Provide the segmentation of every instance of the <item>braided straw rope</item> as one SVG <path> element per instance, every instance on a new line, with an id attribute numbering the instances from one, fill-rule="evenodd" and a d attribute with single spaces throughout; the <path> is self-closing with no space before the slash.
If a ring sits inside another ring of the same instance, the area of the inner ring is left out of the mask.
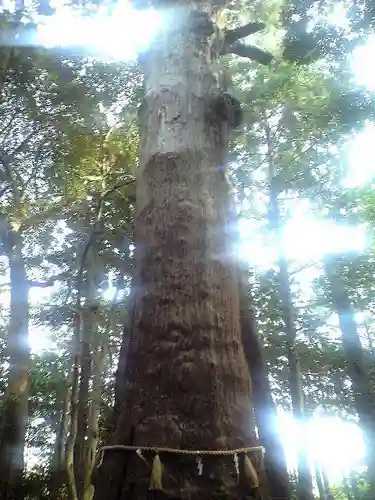
<path id="1" fill-rule="evenodd" d="M 218 455 L 225 456 L 238 454 L 250 452 L 261 452 L 263 455 L 265 450 L 263 446 L 241 448 L 230 450 L 193 450 L 177 449 L 165 447 L 147 446 L 114 445 L 110 446 L 105 446 L 100 449 L 104 452 L 107 450 L 141 451 L 145 451 L 157 453 L 169 453 L 185 455 L 201 456 L 206 455 Z"/>
<path id="2" fill-rule="evenodd" d="M 105 446 L 100 449 L 97 467 L 98 469 L 100 467 L 103 461 L 105 451 L 109 450 L 128 451 L 135 451 L 142 459 L 142 451 L 158 453 L 168 453 L 184 455 L 197 456 L 211 455 L 214 456 L 228 456 L 251 452 L 260 452 L 263 456 L 265 452 L 265 448 L 263 446 L 249 447 L 227 450 L 195 450 L 177 449 L 165 447 L 149 446 L 141 446 L 119 445 L 113 445 L 109 446 Z"/>

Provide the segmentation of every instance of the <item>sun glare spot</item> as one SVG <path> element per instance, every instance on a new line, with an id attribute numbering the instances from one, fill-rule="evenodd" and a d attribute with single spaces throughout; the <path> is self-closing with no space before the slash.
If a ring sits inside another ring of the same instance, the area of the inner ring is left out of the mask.
<path id="1" fill-rule="evenodd" d="M 371 123 L 368 123 L 363 131 L 353 137 L 348 155 L 348 160 L 350 168 L 348 175 L 343 180 L 343 186 L 348 188 L 360 187 L 371 181 L 375 176 L 375 124 Z M 375 70 L 374 72 L 374 91 L 375 89 Z"/>
<path id="2" fill-rule="evenodd" d="M 311 467 L 316 461 L 321 464 L 334 484 L 340 483 L 343 475 L 350 469 L 358 470 L 363 463 L 364 455 L 364 446 L 362 432 L 355 422 L 346 422 L 335 416 L 324 416 L 317 413 L 304 424 L 296 422 L 290 413 L 280 412 L 278 417 L 280 429 L 289 467 L 294 470 L 297 465 L 297 459 L 296 452 L 303 436 Z"/>
<path id="3" fill-rule="evenodd" d="M 360 253 L 365 250 L 367 242 L 365 229 L 360 226 L 356 227 L 341 225 L 329 220 L 319 220 L 313 217 L 302 203 L 297 207 L 290 220 L 286 223 L 282 235 L 282 244 L 288 259 L 303 263 L 321 259 L 323 255 L 354 251 Z M 277 260 L 277 253 L 275 248 L 267 245 L 260 234 L 254 229 L 248 220 L 240 220 L 240 231 L 242 242 L 240 253 L 241 258 L 262 269 L 270 268 Z"/>
<path id="4" fill-rule="evenodd" d="M 326 254 L 332 254 L 352 251 L 363 252 L 366 246 L 366 236 L 363 227 L 351 227 L 340 225 L 331 221 L 319 221 L 308 215 L 300 216 L 296 215 L 286 226 L 283 235 L 283 244 L 287 254 L 292 259 L 302 259 L 308 261 L 321 258 Z"/>
<path id="5" fill-rule="evenodd" d="M 50 336 L 50 331 L 48 327 L 37 326 L 31 324 L 29 328 L 29 343 L 31 347 L 32 352 L 39 354 L 43 351 L 47 351 L 53 349 L 53 343 Z"/>
<path id="6" fill-rule="evenodd" d="M 110 13 L 103 8 L 96 13 L 89 17 L 80 16 L 70 8 L 60 8 L 55 15 L 47 18 L 40 22 L 37 35 L 38 41 L 45 46 L 49 47 L 62 46 L 60 47 L 77 46 L 87 48 L 92 55 L 110 59 L 123 61 L 135 59 L 137 52 L 146 49 L 155 34 L 161 25 L 161 17 L 155 10 L 141 11 L 134 10 L 129 4 L 119 3 Z"/>
<path id="7" fill-rule="evenodd" d="M 354 52 L 352 56 L 351 67 L 355 77 L 356 84 L 365 86 L 368 90 L 375 91 L 375 65 L 371 62 L 373 59 L 373 55 L 375 51 L 375 34 L 368 36 L 365 43 L 358 47 Z"/>

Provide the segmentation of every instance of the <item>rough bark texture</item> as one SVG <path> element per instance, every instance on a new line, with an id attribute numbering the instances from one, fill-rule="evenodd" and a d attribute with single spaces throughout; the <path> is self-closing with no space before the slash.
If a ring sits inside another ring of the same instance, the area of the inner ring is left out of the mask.
<path id="1" fill-rule="evenodd" d="M 250 302 L 248 276 L 246 272 L 240 274 L 240 304 L 242 340 L 246 357 L 251 375 L 252 385 L 252 397 L 260 442 L 265 448 L 265 467 L 269 497 L 273 500 L 289 500 L 291 496 L 286 459 L 277 426 L 277 414 L 268 377 L 268 369 L 263 353 L 263 346 L 258 334 L 254 317 Z"/>
<path id="2" fill-rule="evenodd" d="M 304 401 L 300 369 L 300 362 L 297 352 L 296 343 L 297 333 L 295 325 L 292 299 L 288 266 L 281 243 L 281 222 L 280 211 L 278 201 L 277 180 L 274 171 L 271 154 L 269 154 L 270 168 L 270 221 L 276 234 L 278 247 L 279 283 L 280 300 L 284 325 L 287 338 L 287 353 L 289 369 L 289 381 L 292 403 L 293 416 L 301 427 L 305 422 L 304 407 Z M 298 464 L 297 495 L 299 500 L 314 500 L 312 477 L 310 465 L 304 442 L 300 440 L 297 452 Z"/>
<path id="3" fill-rule="evenodd" d="M 366 456 L 368 468 L 369 498 L 375 498 L 375 397 L 371 389 L 369 382 L 366 364 L 352 305 L 347 292 L 345 284 L 340 274 L 340 263 L 333 258 L 326 258 L 324 264 L 326 277 L 330 287 L 333 308 L 337 313 L 342 334 L 342 341 L 347 363 L 348 374 L 351 380 L 359 421 L 363 434 L 365 444 Z"/>
<path id="4" fill-rule="evenodd" d="M 131 294 L 128 305 L 128 313 L 126 316 L 122 336 L 122 340 L 119 355 L 118 365 L 116 373 L 115 386 L 115 402 L 113 410 L 113 418 L 117 419 L 122 405 L 126 396 L 126 367 L 127 365 L 130 341 L 133 329 L 134 303 L 134 289 L 132 288 Z"/>
<path id="5" fill-rule="evenodd" d="M 146 78 L 146 95 L 141 112 L 142 133 L 140 166 L 137 181 L 137 205 L 136 242 L 137 273 L 134 324 L 127 367 L 126 398 L 112 440 L 115 444 L 154 445 L 185 449 L 227 449 L 254 444 L 250 436 L 252 425 L 249 372 L 242 347 L 239 318 L 239 300 L 228 213 L 230 190 L 226 177 L 223 173 L 227 143 L 227 125 L 215 107 L 218 94 L 208 69 L 210 50 L 207 35 L 196 35 L 188 24 L 191 11 L 181 11 L 168 24 L 168 30 L 161 35 L 143 62 Z M 198 476 L 195 458 L 161 454 L 164 467 L 164 495 L 170 498 L 240 498 L 232 457 L 220 457 L 204 460 L 203 474 Z M 95 499 L 148 498 L 150 469 L 136 454 L 110 451 L 106 453 L 97 475 Z M 152 458 L 146 455 L 149 464 Z"/>
<path id="6" fill-rule="evenodd" d="M 30 363 L 30 354 L 28 332 L 29 311 L 28 306 L 28 293 L 29 289 L 24 260 L 22 254 L 22 242 L 20 232 L 9 229 L 7 237 L 6 248 L 9 261 L 11 286 L 10 322 L 8 332 L 8 347 L 9 365 L 8 388 L 6 396 L 4 412 L 2 416 L 0 440 L 0 497 L 5 500 L 20 498 L 24 464 L 24 451 L 26 435 L 28 411 L 28 382 Z"/>

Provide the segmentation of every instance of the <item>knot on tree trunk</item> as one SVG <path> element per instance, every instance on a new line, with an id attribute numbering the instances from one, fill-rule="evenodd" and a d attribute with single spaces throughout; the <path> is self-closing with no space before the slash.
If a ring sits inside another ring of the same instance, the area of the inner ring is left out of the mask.
<path id="1" fill-rule="evenodd" d="M 186 25 L 189 31 L 193 32 L 196 36 L 208 37 L 212 36 L 215 32 L 215 25 L 210 16 L 209 13 L 195 10 L 190 10 L 188 16 L 186 20 Z"/>
<path id="2" fill-rule="evenodd" d="M 210 123 L 218 125 L 224 122 L 228 125 L 229 129 L 234 129 L 239 127 L 242 123 L 243 115 L 240 102 L 233 96 L 227 92 L 219 91 L 209 97 L 208 117 Z"/>

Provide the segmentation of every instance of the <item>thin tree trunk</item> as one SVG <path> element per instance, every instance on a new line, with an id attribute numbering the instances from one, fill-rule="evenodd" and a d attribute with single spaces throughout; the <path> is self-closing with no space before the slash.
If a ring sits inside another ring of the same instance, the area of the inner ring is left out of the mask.
<path id="1" fill-rule="evenodd" d="M 354 500 L 354 499 L 352 495 L 351 489 L 348 482 L 347 478 L 344 476 L 343 480 L 344 488 L 343 488 L 345 493 L 348 500 Z M 329 500 L 331 500 L 330 498 Z"/>
<path id="2" fill-rule="evenodd" d="M 318 461 L 316 461 L 315 464 L 315 473 L 316 481 L 319 493 L 319 499 L 322 500 L 326 500 L 326 492 L 322 474 L 322 470 Z"/>
<path id="3" fill-rule="evenodd" d="M 326 471 L 324 467 L 321 467 L 321 475 L 324 487 L 327 500 L 329 500 L 329 495 L 331 495 L 331 488 L 330 484 Z"/>
<path id="4" fill-rule="evenodd" d="M 365 359 L 352 306 L 346 288 L 345 283 L 340 274 L 340 266 L 339 261 L 332 258 L 326 258 L 324 264 L 325 274 L 330 287 L 333 309 L 337 313 L 342 334 L 342 341 L 347 363 L 348 374 L 351 380 L 359 421 L 363 434 L 365 445 L 368 470 L 369 498 L 375 498 L 375 398 L 370 387 Z"/>
<path id="5" fill-rule="evenodd" d="M 293 416 L 299 428 L 305 424 L 303 392 L 301 380 L 300 363 L 297 352 L 296 342 L 297 334 L 294 318 L 294 311 L 291 292 L 288 265 L 281 242 L 281 234 L 282 224 L 278 199 L 278 190 L 276 173 L 276 169 L 273 159 L 272 141 L 270 131 L 267 120 L 265 120 L 265 130 L 268 150 L 267 154 L 269 166 L 270 177 L 269 208 L 269 217 L 271 225 L 275 232 L 276 236 L 278 254 L 279 276 L 279 291 L 282 314 L 284 324 L 287 338 L 287 353 L 289 368 L 289 381 L 292 403 Z M 297 496 L 299 500 L 313 500 L 313 485 L 310 465 L 305 446 L 303 442 L 298 442 L 299 447 L 297 451 L 298 461 Z"/>
<path id="6" fill-rule="evenodd" d="M 2 46 L 2 49 L 0 53 L 0 101 L 2 101 L 4 88 L 5 86 L 6 75 L 11 55 L 13 49 L 6 46 Z M 10 42 L 6 41 L 7 45 Z M 4 30 L 5 32 L 6 34 L 6 30 Z"/>
<path id="7" fill-rule="evenodd" d="M 365 331 L 368 344 L 368 348 L 371 358 L 373 358 L 375 353 L 373 337 L 373 333 L 370 330 L 368 324 L 367 325 L 365 321 L 363 324 L 363 326 Z"/>
<path id="8" fill-rule="evenodd" d="M 296 341 L 296 331 L 293 319 L 291 295 L 290 288 L 288 267 L 285 258 L 280 257 L 279 261 L 280 275 L 280 295 L 282 306 L 284 323 L 286 328 L 288 340 L 288 351 L 287 355 L 290 373 L 289 374 L 289 382 L 291 393 L 293 416 L 300 428 L 306 423 L 304 408 L 303 392 L 301 380 L 300 363 L 297 352 Z M 311 469 L 304 442 L 299 441 L 297 450 L 298 460 L 297 496 L 299 500 L 314 500 Z"/>
<path id="9" fill-rule="evenodd" d="M 80 293 L 78 289 L 78 298 L 76 302 L 75 320 L 73 353 L 72 376 L 72 381 L 70 405 L 70 413 L 69 432 L 66 443 L 65 452 L 65 463 L 67 478 L 68 494 L 70 500 L 78 500 L 74 464 L 74 449 L 77 432 L 78 422 L 78 404 L 79 382 L 80 359 L 81 353 L 81 306 Z"/>
<path id="10" fill-rule="evenodd" d="M 268 376 L 268 369 L 263 354 L 263 346 L 258 334 L 254 317 L 251 307 L 251 299 L 249 295 L 249 285 L 246 271 L 240 274 L 240 310 L 242 337 L 242 341 L 252 380 L 252 395 L 255 414 L 261 444 L 265 447 L 265 466 L 269 495 L 272 500 L 289 500 L 291 496 L 288 473 L 285 454 L 278 430 L 276 409 L 273 399 Z"/>
<path id="11" fill-rule="evenodd" d="M 65 466 L 65 461 L 64 457 L 65 453 L 65 447 L 67 427 L 68 419 L 69 405 L 71 394 L 70 395 L 71 380 L 68 379 L 65 383 L 64 395 L 60 419 L 56 435 L 55 447 L 53 460 L 52 461 L 53 471 L 61 471 Z"/>
<path id="12" fill-rule="evenodd" d="M 351 490 L 353 495 L 353 499 L 356 500 L 361 500 L 362 494 L 361 496 L 361 492 L 358 486 L 358 483 L 357 478 L 353 470 L 351 470 L 349 480 L 350 480 Z"/>
<path id="13" fill-rule="evenodd" d="M 89 414 L 86 451 L 85 462 L 83 500 L 92 500 L 94 494 L 94 490 L 91 479 L 92 479 L 92 474 L 95 463 L 96 453 L 99 436 L 99 405 L 102 395 L 102 388 L 104 365 L 106 350 L 106 346 L 97 346 L 93 364 L 94 368 Z"/>
<path id="14" fill-rule="evenodd" d="M 71 371 L 64 385 L 64 392 L 60 417 L 60 419 L 57 430 L 53 456 L 51 462 L 52 484 L 51 483 L 52 498 L 58 500 L 61 498 L 61 489 L 65 481 L 65 447 L 67 431 L 69 406 L 71 394 L 70 392 L 71 384 L 71 377 L 72 373 Z M 60 397 L 57 402 L 58 407 L 61 403 Z"/>
<path id="15" fill-rule="evenodd" d="M 85 305 L 85 311 L 83 315 L 83 339 L 81 345 L 80 372 L 78 398 L 77 403 L 78 407 L 77 420 L 77 433 L 74 448 L 74 465 L 76 485 L 78 498 L 82 500 L 84 493 L 84 487 L 87 451 L 87 437 L 88 427 L 89 405 L 89 386 L 91 378 L 92 366 L 91 341 L 93 322 L 91 309 Z"/>
<path id="16" fill-rule="evenodd" d="M 134 326 L 127 366 L 126 396 L 112 441 L 117 444 L 163 446 L 185 450 L 228 449 L 253 444 L 249 431 L 252 427 L 250 380 L 241 340 L 238 288 L 228 213 L 230 190 L 226 176 L 222 173 L 227 145 L 227 124 L 216 106 L 220 100 L 208 68 L 210 57 L 209 26 L 202 13 L 199 34 L 193 31 L 199 13 L 179 6 L 172 14 L 166 30 L 154 43 L 150 53 L 145 55 L 146 96 L 141 111 L 141 154 L 137 182 L 136 254 L 137 269 Z M 239 498 L 238 486 L 232 457 L 216 457 L 204 459 L 202 476 L 198 475 L 195 457 L 165 453 L 160 456 L 164 465 L 163 488 L 171 498 Z M 97 475 L 95 500 L 120 498 L 145 499 L 149 496 L 150 470 L 135 452 L 107 451 Z M 201 9 L 211 12 L 211 3 L 199 5 Z M 153 456 L 145 453 L 147 462 L 151 463 Z"/>
<path id="17" fill-rule="evenodd" d="M 21 492 L 24 464 L 24 452 L 26 436 L 28 412 L 28 392 L 30 361 L 29 334 L 28 328 L 29 314 L 28 294 L 29 288 L 22 251 L 22 242 L 20 233 L 16 230 L 8 229 L 6 245 L 10 269 L 11 290 L 10 309 L 10 321 L 8 331 L 8 346 L 9 366 L 8 387 L 5 402 L 0 439 L 0 497 L 4 500 L 21 498 Z"/>

